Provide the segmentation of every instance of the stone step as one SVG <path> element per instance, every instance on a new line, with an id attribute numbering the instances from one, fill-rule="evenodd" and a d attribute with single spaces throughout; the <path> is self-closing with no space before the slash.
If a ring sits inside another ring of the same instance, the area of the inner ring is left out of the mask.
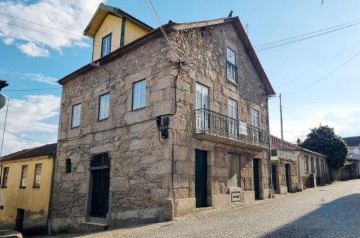
<path id="1" fill-rule="evenodd" d="M 80 230 L 87 233 L 90 232 L 96 232 L 103 231 L 108 229 L 108 225 L 106 224 L 97 223 L 91 222 L 83 222 L 80 226 Z"/>

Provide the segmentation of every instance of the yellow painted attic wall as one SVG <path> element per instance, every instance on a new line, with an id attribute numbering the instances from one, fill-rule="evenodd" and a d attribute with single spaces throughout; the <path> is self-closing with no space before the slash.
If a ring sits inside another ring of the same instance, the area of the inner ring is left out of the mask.
<path id="1" fill-rule="evenodd" d="M 125 45 L 130 43 L 143 36 L 150 32 L 146 29 L 140 26 L 129 20 L 126 21 L 125 30 Z"/>
<path id="2" fill-rule="evenodd" d="M 102 38 L 108 34 L 112 33 L 111 40 L 111 52 L 119 48 L 120 46 L 120 42 L 122 22 L 122 18 L 115 16 L 111 15 L 107 15 L 107 16 L 98 30 L 95 35 L 95 39 L 93 53 L 93 62 L 101 57 L 101 50 Z M 124 45 L 128 44 L 145 35 L 149 33 L 150 31 L 128 19 L 126 19 L 124 39 Z"/>
<path id="3" fill-rule="evenodd" d="M 101 52 L 102 38 L 107 35 L 111 33 L 112 33 L 111 40 L 111 52 L 115 50 L 120 47 L 120 34 L 121 28 L 122 18 L 111 15 L 107 15 L 107 16 L 98 30 L 95 35 L 94 41 L 93 58 L 93 62 L 101 57 Z"/>
<path id="4" fill-rule="evenodd" d="M 0 227 L 7 224 L 15 224 L 17 208 L 24 209 L 25 211 L 25 223 L 29 221 L 26 219 L 35 220 L 42 220 L 47 218 L 49 201 L 50 195 L 51 179 L 53 167 L 53 159 L 49 159 L 49 156 L 41 156 L 28 159 L 20 159 L 12 161 L 6 161 L 0 162 L 1 173 L 3 174 L 4 167 L 9 167 L 8 181 L 6 188 L 0 188 L 0 205 L 4 206 L 4 208 L 0 210 Z M 33 188 L 35 173 L 35 164 L 42 163 L 40 183 L 40 188 Z M 22 165 L 28 165 L 27 172 L 27 184 L 26 188 L 20 188 L 20 182 L 22 167 Z"/>

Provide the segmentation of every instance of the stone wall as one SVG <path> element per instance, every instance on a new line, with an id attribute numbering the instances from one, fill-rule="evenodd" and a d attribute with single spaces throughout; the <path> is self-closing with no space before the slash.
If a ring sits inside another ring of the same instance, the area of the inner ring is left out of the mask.
<path id="1" fill-rule="evenodd" d="M 230 23 L 209 27 L 175 31 L 168 35 L 176 52 L 172 51 L 164 38 L 155 39 L 102 66 L 110 72 L 110 88 L 107 84 L 108 76 L 103 69 L 94 69 L 66 83 L 63 89 L 59 130 L 58 157 L 56 166 L 53 211 L 53 230 L 70 230 L 85 221 L 89 213 L 89 202 L 91 178 L 90 165 L 90 154 L 108 152 L 111 157 L 109 207 L 107 221 L 110 226 L 118 226 L 139 221 L 158 221 L 172 215 L 183 215 L 195 210 L 195 149 L 208 150 L 208 205 L 216 207 L 220 204 L 227 204 L 229 192 L 228 183 L 231 163 L 227 155 L 231 152 L 239 155 L 241 168 L 240 185 L 248 202 L 254 199 L 253 158 L 260 159 L 260 198 L 269 198 L 269 163 L 266 148 L 249 147 L 246 143 L 232 145 L 194 138 L 194 115 L 196 95 L 196 81 L 206 85 L 210 88 L 210 110 L 227 115 L 228 96 L 239 102 L 240 120 L 251 123 L 251 108 L 258 110 L 260 114 L 261 129 L 267 130 L 267 99 L 265 90 L 242 44 Z M 132 111 L 132 84 L 146 78 L 147 89 L 146 108 Z M 236 49 L 239 81 L 237 85 L 226 79 L 226 46 Z M 110 113 L 108 119 L 97 121 L 97 115 L 99 96 L 110 92 Z M 168 115 L 170 119 L 169 138 L 165 139 L 160 138 L 155 118 L 162 115 Z M 82 104 L 81 125 L 77 128 L 70 128 L 72 104 Z M 168 62 L 180 59 L 185 61 L 185 65 L 177 69 Z M 72 159 L 72 173 L 65 173 L 65 159 Z M 169 206 L 168 210 L 164 211 L 164 200 Z"/>

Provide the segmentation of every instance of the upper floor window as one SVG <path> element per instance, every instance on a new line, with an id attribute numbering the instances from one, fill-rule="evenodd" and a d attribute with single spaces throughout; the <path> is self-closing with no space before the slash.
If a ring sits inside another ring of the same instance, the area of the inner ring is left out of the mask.
<path id="1" fill-rule="evenodd" d="M 227 79 L 228 79 L 237 83 L 238 82 L 237 77 L 236 57 L 235 51 L 227 47 L 227 59 L 226 63 L 227 71 Z"/>
<path id="2" fill-rule="evenodd" d="M 146 106 L 146 80 L 142 80 L 133 84 L 133 92 L 132 109 L 138 109 Z"/>
<path id="3" fill-rule="evenodd" d="M 228 107 L 229 125 L 229 135 L 236 136 L 237 136 L 238 126 L 238 103 L 237 101 L 230 98 L 228 100 Z"/>
<path id="4" fill-rule="evenodd" d="M 8 180 L 9 168 L 10 167 L 4 167 L 3 172 L 3 178 L 2 182 L 1 187 L 7 187 Z"/>
<path id="5" fill-rule="evenodd" d="M 27 182 L 27 173 L 28 165 L 22 165 L 21 178 L 20 184 L 20 188 L 26 188 Z"/>
<path id="6" fill-rule="evenodd" d="M 260 126 L 260 120 L 259 111 L 258 111 L 254 109 L 252 109 L 252 125 L 255 127 L 259 128 Z"/>
<path id="7" fill-rule="evenodd" d="M 78 105 L 73 105 L 72 109 L 72 113 L 71 126 L 72 128 L 77 127 L 80 125 L 81 113 L 81 104 L 76 104 Z"/>
<path id="8" fill-rule="evenodd" d="M 41 163 L 39 164 L 35 164 L 35 170 L 34 179 L 34 183 L 33 187 L 38 188 L 40 187 L 41 173 L 42 164 Z"/>
<path id="9" fill-rule="evenodd" d="M 110 53 L 111 49 L 111 33 L 102 38 L 101 53 L 101 57 L 102 57 Z"/>
<path id="10" fill-rule="evenodd" d="M 101 120 L 105 119 L 109 117 L 109 109 L 110 99 L 110 95 L 108 92 L 107 94 L 101 95 L 99 99 L 99 108 L 98 119 Z"/>

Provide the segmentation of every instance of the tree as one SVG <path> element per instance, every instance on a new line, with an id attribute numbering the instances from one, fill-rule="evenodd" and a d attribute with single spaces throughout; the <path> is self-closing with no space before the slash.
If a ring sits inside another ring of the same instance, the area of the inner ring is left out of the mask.
<path id="1" fill-rule="evenodd" d="M 319 128 L 315 128 L 311 129 L 311 131 L 307 136 L 306 140 L 301 144 L 302 147 L 316 152 L 321 153 L 327 156 L 327 161 L 329 166 L 336 169 L 341 167 L 344 165 L 348 151 L 347 146 L 344 140 L 340 137 L 335 134 L 334 129 L 327 126 L 320 126 Z"/>

